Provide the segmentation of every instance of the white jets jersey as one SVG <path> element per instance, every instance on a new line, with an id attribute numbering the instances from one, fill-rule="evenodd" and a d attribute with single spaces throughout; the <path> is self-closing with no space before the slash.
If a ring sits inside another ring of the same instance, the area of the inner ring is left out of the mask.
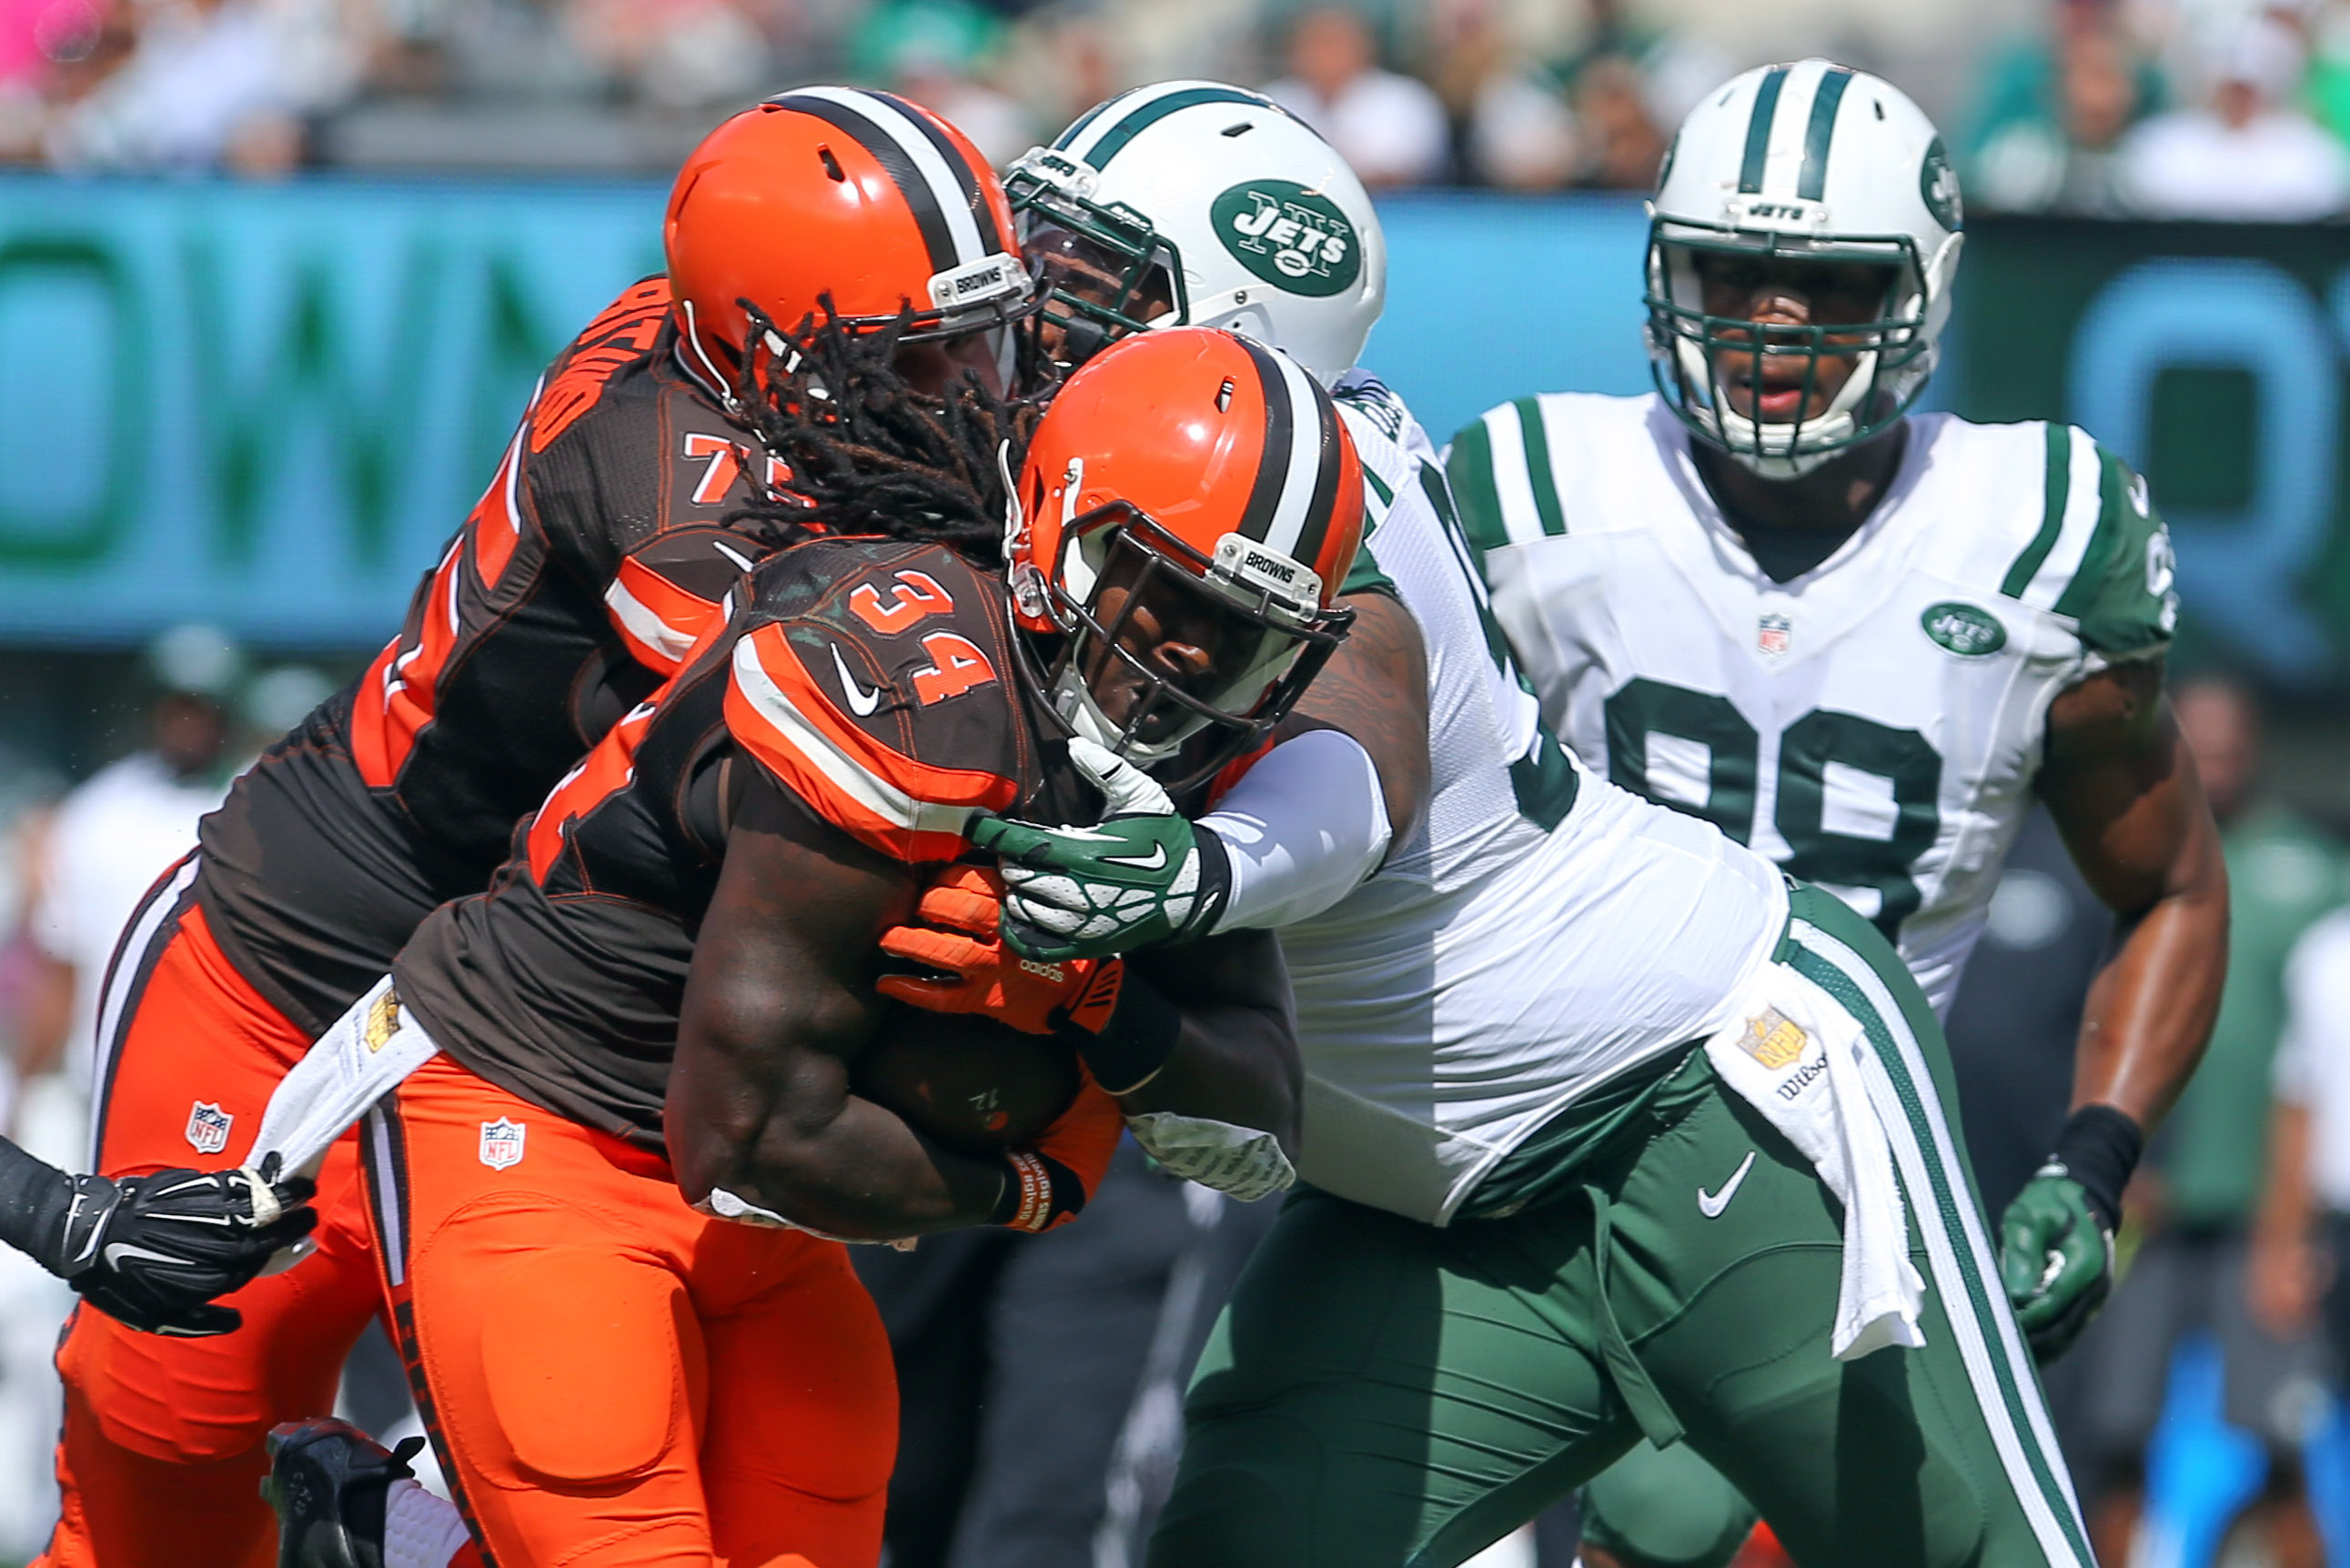
<path id="1" fill-rule="evenodd" d="M 1938 1011 L 1946 1011 L 2031 798 L 2051 701 L 2093 670 L 2165 648 L 2177 614 L 2169 540 L 2140 479 L 2077 429 L 2050 424 L 1977 425 L 1943 414 L 1913 417 L 1903 462 L 1875 514 L 1826 561 L 1783 585 L 1763 574 L 1699 480 L 1683 428 L 1657 399 L 1555 393 L 1500 406 L 1458 434 L 1446 460 L 1467 533 L 1480 549 L 1496 614 L 1540 695 L 1544 715 L 1579 756 L 1620 786 L 1695 815 L 1850 904 L 1891 938 Z"/>
<path id="2" fill-rule="evenodd" d="M 1584 772 L 1555 742 L 1508 658 L 1428 437 L 1389 391 L 1359 372 L 1340 380 L 1336 396 L 1367 471 L 1366 542 L 1347 589 L 1389 586 L 1418 623 L 1427 647 L 1432 780 L 1425 816 L 1377 873 L 1322 915 L 1283 929 L 1306 1075 L 1301 1175 L 1327 1191 L 1427 1222 L 1444 1223 L 1491 1166 L 1572 1100 L 1616 1072 L 1716 1029 L 1772 952 L 1785 919 L 1785 885 L 1775 869 L 1702 822 L 1659 809 Z"/>

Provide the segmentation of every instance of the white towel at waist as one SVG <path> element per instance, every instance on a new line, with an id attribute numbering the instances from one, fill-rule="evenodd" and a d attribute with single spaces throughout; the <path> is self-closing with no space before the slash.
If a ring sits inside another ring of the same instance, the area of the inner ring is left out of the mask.
<path id="1" fill-rule="evenodd" d="M 285 1172 L 315 1175 L 331 1146 L 411 1073 L 439 1054 L 440 1048 L 399 998 L 390 977 L 385 977 L 337 1020 L 277 1085 L 265 1109 L 244 1167 L 256 1170 L 268 1154 L 278 1154 Z M 720 1188 L 696 1207 L 717 1217 L 751 1225 L 808 1229 Z M 307 1238 L 274 1259 L 269 1272 L 291 1266 L 313 1248 Z M 912 1241 L 889 1242 L 890 1246 L 911 1249 Z"/>
<path id="2" fill-rule="evenodd" d="M 1906 1212 L 1887 1137 L 1870 1095 L 1866 1075 L 1868 1044 L 1862 1025 L 1826 992 L 1783 962 L 1763 967 L 1735 1022 L 1707 1040 L 1705 1048 L 1715 1071 L 1806 1157 L 1845 1208 L 1842 1275 L 1832 1343 L 1835 1357 L 1849 1361 L 1887 1345 L 1917 1348 L 1925 1343 L 1918 1324 L 1925 1282 L 1909 1261 Z"/>
<path id="3" fill-rule="evenodd" d="M 256 1168 L 268 1153 L 279 1153 L 285 1171 L 313 1174 L 334 1142 L 411 1073 L 438 1054 L 439 1048 L 400 1000 L 389 976 L 377 983 L 327 1030 L 274 1090 L 245 1165 Z"/>

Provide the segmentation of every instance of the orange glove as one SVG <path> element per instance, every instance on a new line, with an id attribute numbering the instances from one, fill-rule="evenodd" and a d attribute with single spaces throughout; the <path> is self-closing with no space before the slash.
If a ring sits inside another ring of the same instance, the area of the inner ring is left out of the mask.
<path id="1" fill-rule="evenodd" d="M 1005 1193 L 1010 1213 L 997 1221 L 1012 1228 L 1041 1232 L 1075 1220 L 1105 1177 L 1125 1127 L 1122 1109 L 1081 1066 L 1082 1081 L 1076 1099 L 1028 1149 L 1009 1150 L 1004 1157 L 1014 1178 Z"/>
<path id="2" fill-rule="evenodd" d="M 885 975 L 877 984 L 881 994 L 938 1012 L 986 1014 L 1021 1032 L 1048 1035 L 1079 1012 L 1107 1012 L 1107 1007 L 1084 1008 L 1088 987 L 1101 971 L 1123 968 L 1121 960 L 1078 960 L 1047 962 L 1024 958 L 1002 941 L 1000 925 L 1003 883 L 993 870 L 955 865 L 922 893 L 915 917 L 923 923 L 889 928 L 879 942 L 884 952 L 949 978 Z M 1113 1001 L 1118 990 L 1113 982 L 1106 989 Z"/>

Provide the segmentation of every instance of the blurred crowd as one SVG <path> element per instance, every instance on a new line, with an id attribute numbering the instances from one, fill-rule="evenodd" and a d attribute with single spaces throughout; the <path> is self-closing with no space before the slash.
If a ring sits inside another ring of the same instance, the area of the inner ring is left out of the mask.
<path id="1" fill-rule="evenodd" d="M 71 788 L 55 770 L 14 753 L 0 756 L 0 1130 L 42 1158 L 70 1168 L 88 1163 L 90 1095 L 102 982 L 120 932 L 157 875 L 193 847 L 199 817 L 220 804 L 230 783 L 266 739 L 275 739 L 328 694 L 328 677 L 305 664 L 258 664 L 214 628 L 189 624 L 163 634 L 122 680 L 127 750 Z M 57 1511 L 50 1456 L 59 1416 L 57 1382 L 50 1367 L 59 1326 L 75 1299 L 66 1286 L 20 1253 L 0 1251 L 0 1561 L 22 1562 L 38 1552 Z"/>
<path id="2" fill-rule="evenodd" d="M 2206 1054 L 2126 1194 L 2119 1283 L 2080 1342 L 2043 1373 L 2052 1413 L 2103 1568 L 2316 1568 L 2350 1560 L 2344 1485 L 2350 1478 L 2350 1435 L 2340 1397 L 2350 1340 L 2350 850 L 2334 830 L 2289 805 L 2276 787 L 2261 701 L 2238 681 L 2207 672 L 2173 678 L 2172 704 L 2220 829 L 2231 894 L 2229 966 L 2220 1011 Z M 1978 1181 L 1992 1213 L 2028 1179 L 2069 1092 L 2071 1055 L 2086 990 L 2108 950 L 2112 919 L 2074 869 L 2052 824 L 2035 816 L 2009 860 L 1949 1024 L 1952 1057 Z"/>
<path id="3" fill-rule="evenodd" d="M 1119 87 L 1183 75 L 1256 83 L 1334 140 L 1371 185 L 1644 191 L 1652 182 L 1668 133 L 1708 88 L 1753 62 L 1819 51 L 1885 72 L 1912 89 L 1944 125 L 1976 210 L 2311 221 L 2350 204 L 2350 0 L 1911 0 L 1894 7 L 1810 0 L 1761 11 L 1723 0 L 0 0 L 0 159 L 67 170 L 283 172 L 298 167 L 662 173 L 725 111 L 796 82 L 828 78 L 891 87 L 947 114 L 994 159 L 1006 161 Z"/>

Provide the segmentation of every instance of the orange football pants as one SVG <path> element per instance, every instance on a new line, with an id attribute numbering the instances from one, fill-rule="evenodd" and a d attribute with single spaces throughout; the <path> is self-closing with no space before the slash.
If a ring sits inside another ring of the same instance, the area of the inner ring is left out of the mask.
<path id="1" fill-rule="evenodd" d="M 317 1255 L 223 1299 L 244 1314 L 244 1326 L 232 1334 L 203 1339 L 167 1338 L 134 1332 L 85 1305 L 72 1316 L 56 1358 L 66 1395 L 57 1463 L 62 1511 L 41 1568 L 266 1568 L 275 1562 L 275 1521 L 256 1490 L 268 1467 L 263 1439 L 275 1423 L 332 1412 L 343 1360 L 382 1301 L 353 1136 L 331 1149 L 319 1177 Z M 161 880 L 134 915 L 102 996 L 95 1106 L 99 1170 L 116 1176 L 171 1166 L 229 1168 L 244 1154 L 276 1083 L 309 1044 L 309 1037 L 265 1002 L 224 957 L 192 899 L 192 857 Z"/>
<path id="2" fill-rule="evenodd" d="M 686 1205 L 662 1158 L 522 1101 L 443 1056 L 415 1071 L 368 1133 L 380 1251 L 402 1355 L 451 1489 L 490 1563 L 510 1568 L 869 1568 L 877 1562 L 897 1430 L 895 1378 L 885 1333 L 839 1242 L 704 1217 Z"/>

